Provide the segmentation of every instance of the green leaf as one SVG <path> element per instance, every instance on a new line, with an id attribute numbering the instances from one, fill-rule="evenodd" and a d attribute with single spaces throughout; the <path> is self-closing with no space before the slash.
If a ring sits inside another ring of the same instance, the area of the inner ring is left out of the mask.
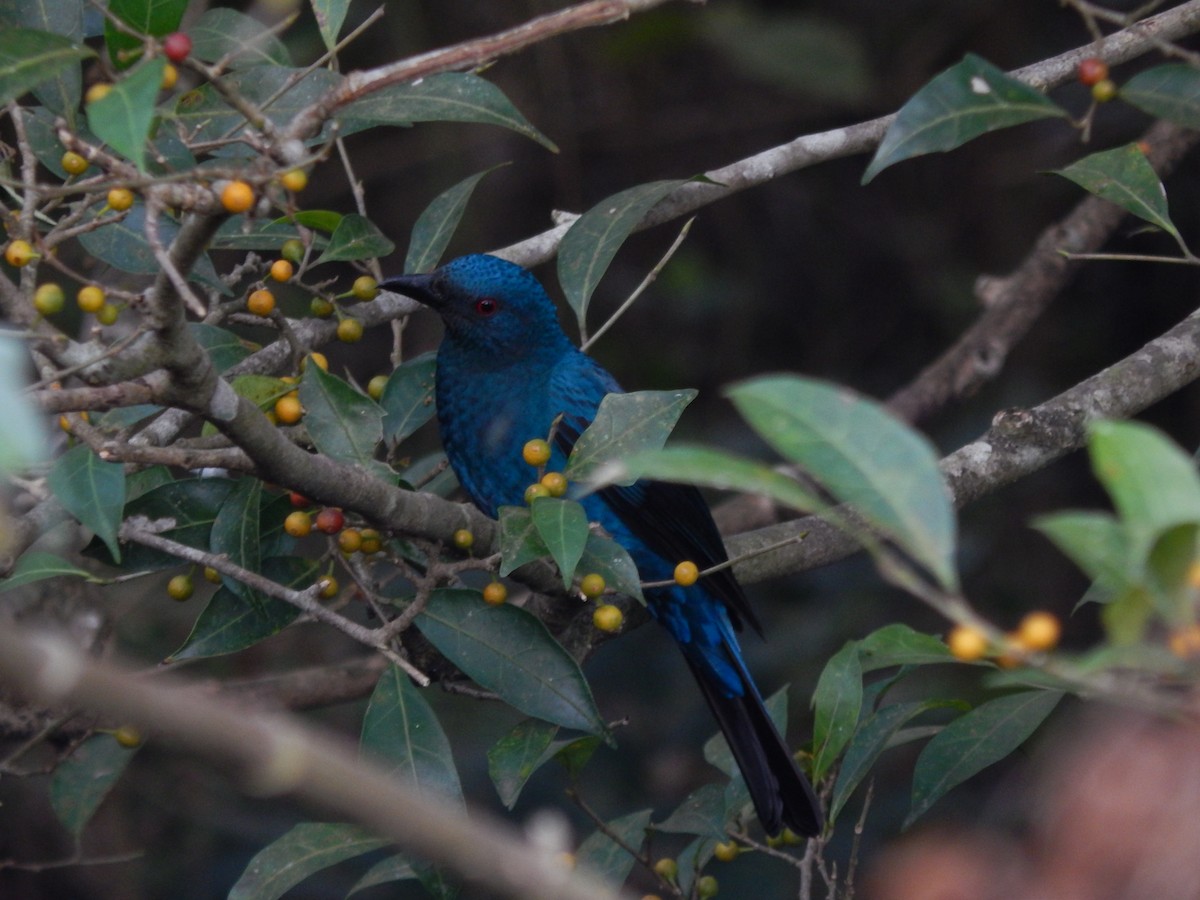
<path id="1" fill-rule="evenodd" d="M 929 809 L 941 796 L 976 773 L 1002 759 L 1022 744 L 1054 709 L 1063 696 L 1062 692 L 1034 690 L 1016 693 L 986 702 L 951 723 L 933 738 L 920 754 L 914 770 L 912 805 L 903 827 L 907 828 Z"/>
<path id="2" fill-rule="evenodd" d="M 502 559 L 499 574 L 504 577 L 528 562 L 548 556 L 549 550 L 535 527 L 530 510 L 524 507 L 505 506 L 499 509 L 499 547 Z"/>
<path id="3" fill-rule="evenodd" d="M 647 809 L 617 818 L 606 823 L 604 830 L 597 829 L 580 844 L 575 854 L 578 865 L 599 875 L 612 885 L 619 886 L 623 884 L 633 867 L 636 858 L 622 845 L 640 849 L 645 839 L 645 832 L 650 820 L 652 810 Z"/>
<path id="4" fill-rule="evenodd" d="M 382 426 L 384 439 L 391 444 L 396 444 L 408 437 L 432 417 L 436 411 L 434 395 L 434 381 L 436 365 L 436 353 L 430 352 L 411 359 L 396 368 L 389 377 L 380 400 L 384 413 Z"/>
<path id="5" fill-rule="evenodd" d="M 727 390 L 727 394 L 754 429 L 785 458 L 798 464 L 837 500 L 852 505 L 856 512 L 935 576 L 943 588 L 956 591 L 958 583 L 954 563 L 956 520 L 949 492 L 938 466 L 938 455 L 928 440 L 890 415 L 883 407 L 844 388 L 792 376 L 770 376 L 746 381 Z"/>
<path id="6" fill-rule="evenodd" d="M 369 219 L 357 214 L 346 214 L 340 220 L 330 239 L 329 243 L 313 265 L 334 261 L 350 261 L 389 256 L 396 247 Z"/>
<path id="7" fill-rule="evenodd" d="M 294 384 L 284 381 L 280 378 L 272 376 L 253 374 L 235 376 L 230 382 L 231 387 L 237 395 L 244 397 L 263 410 L 269 409 L 278 399 L 296 389 Z"/>
<path id="8" fill-rule="evenodd" d="M 445 656 L 484 689 L 492 690 L 520 712 L 566 727 L 592 733 L 604 733 L 605 727 L 587 683 L 577 664 L 535 616 L 510 604 L 493 607 L 484 604 L 475 590 L 435 590 L 426 608 L 414 620 L 420 632 Z"/>
<path id="9" fill-rule="evenodd" d="M 161 267 L 146 236 L 146 207 L 137 201 L 124 218 L 79 235 L 80 242 L 88 253 L 122 271 L 137 274 L 156 274 Z M 215 288 L 227 296 L 231 290 L 219 279 L 208 255 L 200 255 L 188 278 Z M 170 246 L 178 235 L 180 228 L 179 224 L 165 214 L 160 214 L 155 223 L 163 246 Z"/>
<path id="10" fill-rule="evenodd" d="M 1118 205 L 1129 212 L 1165 231 L 1181 242 L 1181 236 L 1169 217 L 1166 194 L 1162 184 L 1145 155 L 1135 142 L 1121 147 L 1091 154 L 1066 167 L 1055 172 L 1082 187 L 1089 192 Z"/>
<path id="11" fill-rule="evenodd" d="M 664 820 L 655 824 L 655 830 L 676 833 L 684 833 L 712 837 L 718 840 L 725 840 L 730 811 L 727 807 L 724 784 L 710 783 L 701 786 L 690 794 L 681 805 Z"/>
<path id="12" fill-rule="evenodd" d="M 100 579 L 83 569 L 52 553 L 44 552 L 27 552 L 18 560 L 9 577 L 0 580 L 0 593 L 42 580 L 57 577 L 78 577 L 92 583 L 102 584 L 109 583 L 107 579 Z"/>
<path id="13" fill-rule="evenodd" d="M 462 790 L 449 742 L 434 712 L 419 689 L 399 668 L 392 666 L 383 672 L 370 700 L 364 719 L 361 740 L 362 754 L 382 763 L 395 776 L 403 778 L 426 798 L 461 809 L 463 804 Z"/>
<path id="14" fill-rule="evenodd" d="M 1103 421 L 1094 423 L 1090 428 L 1089 447 L 1093 470 L 1110 495 L 1126 529 L 1130 545 L 1130 564 L 1139 572 L 1154 543 L 1164 531 L 1181 524 L 1200 523 L 1200 477 L 1191 458 L 1159 431 L 1145 424 L 1130 422 Z"/>
<path id="15" fill-rule="evenodd" d="M 568 302 L 576 314 L 581 332 L 586 333 L 586 312 L 591 296 L 622 244 L 653 206 L 686 181 L 682 179 L 654 182 L 630 188 L 606 198 L 581 215 L 564 235 L 559 249 L 557 269 L 559 281 Z"/>
<path id="16" fill-rule="evenodd" d="M 116 83 L 105 96 L 87 105 L 88 124 L 92 131 L 115 151 L 133 162 L 140 171 L 145 171 L 145 146 L 155 114 L 155 100 L 160 90 L 166 60 L 160 57 L 146 61 Z"/>
<path id="17" fill-rule="evenodd" d="M 234 485 L 232 480 L 220 478 L 197 478 L 174 481 L 151 490 L 129 503 L 125 511 L 126 517 L 145 516 L 151 520 L 170 519 L 176 523 L 174 527 L 161 532 L 162 536 L 198 549 L 208 550 L 212 525 L 221 507 Z M 135 544 L 130 544 L 125 547 L 124 567 L 134 570 L 146 569 L 154 570 L 178 565 L 178 560 L 170 555 Z"/>
<path id="18" fill-rule="evenodd" d="M 327 49 L 332 51 L 336 47 L 337 39 L 342 27 L 349 5 L 349 0 L 312 0 L 312 9 L 317 22 L 320 33 Z"/>
<path id="19" fill-rule="evenodd" d="M 948 705 L 946 701 L 929 700 L 905 702 L 886 706 L 866 717 L 858 727 L 844 754 L 831 800 L 829 817 L 834 822 L 846 802 L 884 751 L 892 745 L 891 741 L 898 730 L 909 721 L 925 712 Z"/>
<path id="20" fill-rule="evenodd" d="M 564 473 L 571 481 L 587 481 L 593 479 L 600 468 L 637 454 L 662 448 L 684 409 L 697 396 L 697 391 L 689 389 L 672 391 L 641 391 L 629 393 L 610 393 L 603 398 L 592 422 L 577 439 Z M 637 479 L 627 476 L 616 483 L 628 485 Z"/>
<path id="21" fill-rule="evenodd" d="M 1129 553 L 1128 539 L 1125 530 L 1115 517 L 1105 512 L 1076 511 L 1052 514 L 1036 518 L 1031 525 L 1045 535 L 1086 574 L 1093 580 L 1096 591 L 1094 599 L 1106 599 L 1129 584 L 1130 575 L 1126 570 Z"/>
<path id="22" fill-rule="evenodd" d="M 964 60 L 938 75 L 911 97 L 898 112 L 862 179 L 864 184 L 870 181 L 882 170 L 896 163 L 920 155 L 954 149 L 974 138 L 991 131 L 1047 117 L 1069 115 L 1064 110 L 1035 89 L 1012 77 L 985 60 L 973 54 L 967 54 Z"/>
<path id="23" fill-rule="evenodd" d="M 122 21 L 134 31 L 140 34 L 161 37 L 179 29 L 188 0 L 110 0 L 108 7 L 109 13 Z M 105 24 L 105 41 L 112 63 L 119 69 L 127 68 L 139 58 L 143 43 L 135 36 L 124 32 L 106 17 Z"/>
<path id="24" fill-rule="evenodd" d="M 76 68 L 79 61 L 94 54 L 88 48 L 60 35 L 49 32 L 7 27 L 0 30 L 0 106 L 16 100 L 32 88 L 45 84 L 71 68 Z"/>
<path id="25" fill-rule="evenodd" d="M 254 477 L 244 477 L 238 480 L 218 512 L 212 526 L 210 545 L 213 553 L 226 555 L 232 563 L 250 571 L 258 572 L 261 564 L 260 533 L 262 528 L 260 510 L 263 483 Z M 261 605 L 263 597 L 247 585 L 228 576 L 221 575 L 223 585 L 243 600 L 255 606 Z"/>
<path id="26" fill-rule="evenodd" d="M 77 0 L 0 0 L 0 33 L 14 29 L 25 28 L 57 34 L 80 46 L 83 41 L 83 4 Z M 76 124 L 76 116 L 81 97 L 82 72 L 80 66 L 65 64 L 57 69 L 50 78 L 33 87 L 34 93 L 47 110 L 55 116 L 63 117 L 73 129 Z"/>
<path id="27" fill-rule="evenodd" d="M 225 8 L 208 9 L 188 31 L 193 43 L 192 55 L 206 62 L 213 63 L 224 59 L 228 68 L 234 70 L 256 65 L 290 66 L 291 62 L 286 46 L 258 21 L 236 10 Z"/>
<path id="28" fill-rule="evenodd" d="M 96 733 L 86 739 L 54 771 L 50 785 L 50 802 L 56 816 L 66 829 L 78 838 L 133 756 L 136 749 L 123 748 L 111 734 Z"/>
<path id="29" fill-rule="evenodd" d="M 942 640 L 935 636 L 918 632 L 905 624 L 895 623 L 878 629 L 857 642 L 861 671 L 865 673 L 886 667 L 954 662 L 954 658 Z"/>
<path id="30" fill-rule="evenodd" d="M 414 223 L 404 266 L 404 273 L 421 274 L 429 272 L 436 267 L 461 219 L 471 195 L 479 181 L 488 174 L 507 163 L 502 163 L 467 178 L 440 194 L 423 210 Z"/>
<path id="31" fill-rule="evenodd" d="M 374 459 L 376 447 L 382 439 L 384 410 L 373 400 L 336 376 L 326 372 L 316 365 L 308 365 L 305 370 L 299 388 L 300 400 L 305 410 L 304 423 L 315 446 L 323 453 L 338 461 L 354 463 L 377 474 L 384 474 L 385 467 Z"/>
<path id="32" fill-rule="evenodd" d="M 565 588 L 569 588 L 575 575 L 576 567 L 583 553 L 589 533 L 587 514 L 578 502 L 563 498 L 544 497 L 534 500 L 531 506 L 532 523 L 559 568 Z"/>
<path id="33" fill-rule="evenodd" d="M 249 603 L 227 587 L 221 587 L 214 594 L 198 617 L 185 641 L 166 661 L 206 658 L 234 653 L 252 646 L 278 633 L 295 621 L 300 614 L 299 608 L 283 600 L 263 596 L 258 603 Z M 275 557 L 265 560 L 262 573 L 271 580 L 297 590 L 307 588 L 315 581 L 319 570 L 318 562 L 294 557 Z"/>
<path id="34" fill-rule="evenodd" d="M 398 854 L 382 860 L 370 868 L 351 888 L 346 896 L 351 896 L 359 891 L 378 885 L 416 878 L 417 874 L 407 857 Z"/>
<path id="35" fill-rule="evenodd" d="M 1145 70 L 1136 74 L 1120 87 L 1119 95 L 1122 100 L 1155 117 L 1166 119 L 1190 128 L 1200 128 L 1200 71 L 1188 64 L 1172 63 Z"/>
<path id="36" fill-rule="evenodd" d="M 388 846 L 388 841 L 378 838 L 359 826 L 339 823 L 301 823 L 257 853 L 229 893 L 228 900 L 275 900 L 313 874 L 336 864 Z"/>
<path id="37" fill-rule="evenodd" d="M 34 408 L 23 388 L 26 380 L 25 368 L 28 364 L 28 355 L 18 340 L 0 335 L 0 409 L 4 410 L 5 426 L 0 431 L 0 472 L 20 471 L 48 457 L 43 417 Z"/>
<path id="38" fill-rule="evenodd" d="M 304 227 L 332 235 L 344 218 L 344 214 L 330 210 L 318 210 L 311 209 L 299 211 L 293 215 L 276 220 L 273 224 L 290 225 L 294 222 Z"/>
<path id="39" fill-rule="evenodd" d="M 120 561 L 121 548 L 116 538 L 125 501 L 125 477 L 123 464 L 104 462 L 86 445 L 80 445 L 68 451 L 53 464 L 47 476 L 47 485 L 65 509 L 105 543 L 114 560 Z"/>
<path id="40" fill-rule="evenodd" d="M 830 659 L 820 677 L 812 699 L 814 710 L 814 744 L 813 781 L 819 781 L 832 766 L 853 735 L 858 722 L 862 701 L 862 673 L 856 641 L 850 641 Z"/>
<path id="41" fill-rule="evenodd" d="M 371 94 L 345 107 L 339 115 L 347 133 L 380 125 L 407 125 L 414 122 L 449 121 L 498 125 L 536 141 L 555 153 L 558 148 L 528 121 L 512 104 L 499 88 L 477 75 L 462 73 L 447 73 L 430 76 L 411 83 L 393 85 Z"/>
<path id="42" fill-rule="evenodd" d="M 505 807 L 511 810 L 518 799 L 521 791 L 531 776 L 547 759 L 546 752 L 558 731 L 558 726 L 535 719 L 525 719 L 492 746 L 487 753 L 489 775 Z"/>
<path id="43" fill-rule="evenodd" d="M 576 572 L 600 574 L 604 579 L 607 587 L 620 593 L 633 598 L 644 604 L 645 600 L 640 587 L 640 575 L 632 558 L 625 548 L 611 539 L 589 531 L 583 553 L 576 568 Z"/>

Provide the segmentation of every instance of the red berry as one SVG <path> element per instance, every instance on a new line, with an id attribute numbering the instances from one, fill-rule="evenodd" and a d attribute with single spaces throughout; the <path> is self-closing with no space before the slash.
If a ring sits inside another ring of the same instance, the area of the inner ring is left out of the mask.
<path id="1" fill-rule="evenodd" d="M 345 522 L 344 515 L 340 509 L 332 507 L 326 507 L 317 513 L 315 520 L 316 527 L 321 531 L 327 534 L 335 534 L 343 529 Z"/>
<path id="2" fill-rule="evenodd" d="M 305 496 L 292 490 L 289 494 L 289 501 L 294 508 L 303 509 L 312 505 L 312 502 Z"/>
<path id="3" fill-rule="evenodd" d="M 1077 70 L 1078 80 L 1084 85 L 1090 87 L 1107 78 L 1109 73 L 1107 64 L 1101 59 L 1094 57 L 1083 59 L 1079 64 Z"/>
<path id="4" fill-rule="evenodd" d="M 163 38 L 163 53 L 172 63 L 180 63 L 187 58 L 192 49 L 192 41 L 187 34 L 180 32 L 175 32 Z"/>

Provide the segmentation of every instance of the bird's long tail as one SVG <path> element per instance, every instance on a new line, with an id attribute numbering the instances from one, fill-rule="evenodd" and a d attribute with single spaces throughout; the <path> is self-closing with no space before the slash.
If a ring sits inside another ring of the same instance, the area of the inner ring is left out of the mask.
<path id="1" fill-rule="evenodd" d="M 799 835 L 815 836 L 823 829 L 823 814 L 813 789 L 795 761 L 782 737 L 769 716 L 759 693 L 739 659 L 734 663 L 741 674 L 743 691 L 741 696 L 730 696 L 701 665 L 696 664 L 685 654 L 689 665 L 729 745 L 746 784 L 759 819 L 768 834 L 777 835 L 785 825 Z"/>

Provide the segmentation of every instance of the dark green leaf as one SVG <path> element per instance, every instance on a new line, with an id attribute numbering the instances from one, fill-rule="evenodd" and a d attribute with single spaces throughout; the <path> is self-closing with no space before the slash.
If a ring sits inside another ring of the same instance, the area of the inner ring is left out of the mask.
<path id="1" fill-rule="evenodd" d="M 1120 522 L 1109 513 L 1079 511 L 1053 514 L 1039 517 L 1032 522 L 1032 526 L 1044 534 L 1095 582 L 1096 591 L 1091 599 L 1107 599 L 1127 585 L 1132 573 L 1127 573 L 1126 568 L 1129 557 L 1128 537 Z"/>
<path id="2" fill-rule="evenodd" d="M 359 891 L 378 885 L 414 878 L 418 876 L 408 858 L 402 855 L 395 855 L 381 861 L 370 868 L 351 888 L 346 896 L 351 896 Z"/>
<path id="3" fill-rule="evenodd" d="M 250 571 L 258 572 L 261 564 L 260 534 L 261 530 L 260 506 L 262 482 L 252 477 L 243 477 L 235 483 L 234 488 L 221 506 L 213 523 L 210 539 L 212 553 L 226 555 L 232 563 Z M 222 584 L 243 600 L 255 606 L 261 605 L 264 598 L 257 592 L 238 580 L 222 575 Z"/>
<path id="4" fill-rule="evenodd" d="M 0 471 L 19 471 L 47 458 L 44 419 L 34 408 L 23 388 L 26 380 L 25 368 L 28 364 L 28 354 L 17 339 L 0 336 L 0 409 L 4 410 L 5 427 L 0 430 Z"/>
<path id="5" fill-rule="evenodd" d="M 973 54 L 968 54 L 963 61 L 942 72 L 912 96 L 898 112 L 863 177 L 864 185 L 885 168 L 903 160 L 928 153 L 951 150 L 984 133 L 1046 117 L 1067 116 L 1066 112 L 1035 89 L 1009 76 L 987 61 Z"/>
<path id="6" fill-rule="evenodd" d="M 568 302 L 575 312 L 582 332 L 586 333 L 586 311 L 593 292 L 622 244 L 653 206 L 686 181 L 668 180 L 639 185 L 606 198 L 581 215 L 564 235 L 559 249 L 557 270 L 559 281 Z"/>
<path id="7" fill-rule="evenodd" d="M 103 462 L 87 445 L 80 445 L 68 451 L 53 464 L 47 477 L 47 485 L 65 509 L 106 544 L 114 560 L 120 562 L 121 550 L 116 537 L 121 520 L 121 510 L 125 503 L 125 477 L 123 464 Z"/>
<path id="8" fill-rule="evenodd" d="M 449 743 L 439 721 L 420 690 L 399 668 L 392 666 L 383 672 L 370 700 L 363 724 L 361 746 L 363 754 L 383 764 L 394 776 L 401 777 L 428 799 L 461 808 L 463 802 L 461 786 Z"/>
<path id="9" fill-rule="evenodd" d="M 122 271 L 137 274 L 154 274 L 160 271 L 161 267 L 145 234 L 146 222 L 146 207 L 138 201 L 122 219 L 81 234 L 79 240 L 88 253 Z M 200 255 L 189 277 L 227 295 L 231 291 L 219 278 L 207 255 Z M 178 235 L 180 228 L 179 224 L 164 214 L 159 214 L 156 224 L 160 240 L 164 246 L 170 246 Z"/>
<path id="10" fill-rule="evenodd" d="M 541 764 L 546 761 L 544 755 L 558 731 L 558 726 L 535 719 L 525 719 L 489 749 L 487 754 L 489 775 L 505 807 L 511 810 L 527 781 Z"/>
<path id="11" fill-rule="evenodd" d="M 663 821 L 655 824 L 655 829 L 661 831 L 692 834 L 725 840 L 730 811 L 726 807 L 725 785 L 718 783 L 708 783 L 693 791 L 685 801 Z"/>
<path id="12" fill-rule="evenodd" d="M 290 224 L 294 222 L 307 228 L 326 233 L 331 234 L 335 231 L 345 216 L 339 212 L 328 210 L 315 210 L 311 209 L 300 211 L 291 216 L 278 220 L 274 224 Z"/>
<path id="13" fill-rule="evenodd" d="M 328 245 L 313 265 L 334 261 L 350 261 L 389 256 L 395 250 L 395 246 L 369 219 L 354 213 L 344 215 L 332 234 Z"/>
<path id="14" fill-rule="evenodd" d="M 296 223 L 288 219 L 280 221 L 248 221 L 244 215 L 230 216 L 218 230 L 210 245 L 214 249 L 256 250 L 278 252 L 286 241 L 300 238 L 296 226 L 302 217 L 322 220 L 321 210 L 316 216 L 308 216 L 309 211 L 300 211 L 295 216 Z M 309 235 L 314 248 L 320 249 L 327 245 L 327 239 L 322 235 Z M 329 230 L 336 226 L 336 221 Z"/>
<path id="15" fill-rule="evenodd" d="M 478 182 L 485 176 L 506 163 L 502 163 L 467 178 L 437 196 L 422 212 L 414 224 L 404 266 L 404 273 L 421 274 L 431 271 L 436 267 L 460 221 L 469 199 Z"/>
<path id="16" fill-rule="evenodd" d="M 598 574 L 603 577 L 608 588 L 645 603 L 640 584 L 640 576 L 633 560 L 629 553 L 623 546 L 608 538 L 595 533 L 589 532 L 582 556 L 576 568 L 577 572 Z"/>
<path id="17" fill-rule="evenodd" d="M 126 517 L 140 515 L 152 520 L 173 519 L 176 526 L 160 533 L 170 539 L 201 550 L 208 550 L 212 525 L 221 506 L 235 484 L 231 480 L 220 478 L 199 478 L 174 481 L 151 490 L 129 503 L 125 511 Z M 130 570 L 157 569 L 178 565 L 178 560 L 164 553 L 135 544 L 130 544 L 125 548 L 124 565 Z"/>
<path id="18" fill-rule="evenodd" d="M 77 70 L 79 61 L 94 54 L 88 48 L 60 35 L 48 32 L 6 27 L 0 30 L 0 105 L 5 105 L 19 98 L 32 88 L 46 83 L 72 68 Z"/>
<path id="19" fill-rule="evenodd" d="M 641 391 L 629 393 L 610 393 L 603 398 L 593 420 L 576 441 L 564 473 L 571 481 L 587 481 L 596 477 L 599 469 L 640 453 L 661 449 L 686 406 L 696 397 L 697 391 L 688 389 L 672 391 Z M 631 485 L 636 478 L 627 476 L 614 483 Z"/>
<path id="20" fill-rule="evenodd" d="M 876 630 L 857 643 L 862 673 L 892 666 L 953 662 L 954 658 L 945 644 L 938 637 L 918 632 L 905 624 L 895 623 Z"/>
<path id="21" fill-rule="evenodd" d="M 938 465 L 938 455 L 928 440 L 890 415 L 883 407 L 844 388 L 793 376 L 768 376 L 736 384 L 726 392 L 756 431 L 784 457 L 798 464 L 839 501 L 848 504 L 929 571 L 947 590 L 956 590 L 958 582 L 954 564 L 956 525 L 953 504 Z"/>
<path id="22" fill-rule="evenodd" d="M 1169 217 L 1165 190 L 1155 171 L 1137 144 L 1133 143 L 1121 147 L 1091 154 L 1066 167 L 1055 172 L 1094 194 L 1115 204 L 1181 240 L 1179 232 Z"/>
<path id="23" fill-rule="evenodd" d="M 228 895 L 228 900 L 275 900 L 313 874 L 336 864 L 387 846 L 388 842 L 376 837 L 357 825 L 333 823 L 301 823 L 257 853 Z"/>
<path id="24" fill-rule="evenodd" d="M 569 776 L 574 780 L 578 779 L 583 769 L 593 756 L 596 749 L 600 746 L 601 738 L 597 736 L 586 736 L 574 739 L 562 739 L 554 742 L 546 752 L 547 759 L 552 758 L 558 762 L 566 769 Z"/>
<path id="25" fill-rule="evenodd" d="M 335 460 L 357 464 L 377 474 L 385 474 L 383 465 L 374 459 L 375 449 L 382 439 L 384 410 L 373 400 L 336 376 L 326 372 L 316 365 L 308 365 L 299 386 L 299 396 L 305 410 L 304 423 L 317 449 Z"/>
<path id="26" fill-rule="evenodd" d="M 193 626 L 191 633 L 177 651 L 167 658 L 168 662 L 189 659 L 205 658 L 233 653 L 252 646 L 282 631 L 300 615 L 299 608 L 285 601 L 264 596 L 258 603 L 249 603 L 224 586 L 215 592 Z M 298 590 L 306 588 L 317 579 L 318 562 L 294 557 L 268 558 L 263 565 L 263 574 L 276 582 Z"/>
<path id="27" fill-rule="evenodd" d="M 83 2 L 76 0 L 0 0 L 0 31 L 23 28 L 28 28 L 59 35 L 78 45 L 83 42 Z M 34 87 L 34 93 L 51 114 L 65 118 L 70 126 L 74 127 L 81 96 L 82 75 L 80 66 L 67 64 L 58 68 L 50 78 Z"/>
<path id="28" fill-rule="evenodd" d="M 535 528 L 559 568 L 565 588 L 569 588 L 573 580 L 578 562 L 582 556 L 589 532 L 587 515 L 580 504 L 573 500 L 563 498 L 543 497 L 534 500 L 531 506 L 531 518 Z"/>
<path id="29" fill-rule="evenodd" d="M 349 0 L 312 0 L 312 9 L 317 22 L 320 33 L 327 49 L 332 51 L 335 47 L 349 6 Z"/>
<path id="30" fill-rule="evenodd" d="M 718 841 L 710 836 L 703 836 L 695 839 L 676 855 L 679 863 L 677 882 L 685 897 L 692 897 L 697 880 L 712 857 L 715 845 Z"/>
<path id="31" fill-rule="evenodd" d="M 533 523 L 529 508 L 506 506 L 499 509 L 499 544 L 502 561 L 499 572 L 500 576 L 505 576 L 528 562 L 548 556 L 549 551 Z"/>
<path id="32" fill-rule="evenodd" d="M 87 104 L 88 127 L 114 150 L 133 162 L 139 170 L 145 171 L 145 146 L 156 113 L 154 103 L 160 89 L 166 60 L 160 57 L 146 61 L 116 83 L 106 96 Z"/>
<path id="33" fill-rule="evenodd" d="M 291 62 L 286 46 L 258 21 L 233 9 L 215 8 L 206 11 L 188 32 L 193 42 L 193 55 L 206 62 L 213 63 L 223 59 L 229 69 L 239 69 L 257 65 L 289 66 Z"/>
<path id="34" fill-rule="evenodd" d="M 112 735 L 97 733 L 86 739 L 55 769 L 50 786 L 50 800 L 56 816 L 66 829 L 78 838 L 133 756 L 135 751 L 121 746 Z"/>
<path id="35" fill-rule="evenodd" d="M 604 733 L 605 727 L 584 676 L 571 656 L 557 643 L 537 617 L 510 604 L 492 607 L 484 603 L 477 592 L 465 590 L 435 590 L 427 607 L 416 618 L 416 626 L 437 649 L 479 685 L 500 695 L 505 701 L 526 714 L 566 727 L 592 733 Z"/>
<path id="36" fill-rule="evenodd" d="M 1139 72 L 1121 86 L 1119 95 L 1121 99 L 1153 116 L 1166 119 L 1191 128 L 1200 128 L 1200 72 L 1194 66 L 1180 63 L 1170 63 Z"/>
<path id="37" fill-rule="evenodd" d="M 556 146 L 532 125 L 511 103 L 501 90 L 479 76 L 466 73 L 445 73 L 424 78 L 414 82 L 389 86 L 347 106 L 340 115 L 347 133 L 379 125 L 406 125 L 414 122 L 449 121 L 496 125 L 507 128 L 534 140 L 556 153 Z"/>
<path id="38" fill-rule="evenodd" d="M 622 845 L 640 849 L 645 839 L 645 832 L 651 818 L 651 810 L 647 809 L 620 817 L 607 822 L 604 830 L 597 829 L 581 843 L 575 854 L 578 865 L 599 875 L 614 886 L 622 885 L 632 869 L 636 859 Z"/>
<path id="39" fill-rule="evenodd" d="M 923 815 L 945 793 L 978 772 L 1004 758 L 1023 743 L 1053 710 L 1063 696 L 1062 692 L 1034 690 L 1017 693 L 986 702 L 953 722 L 933 738 L 920 754 L 914 771 L 912 805 L 904 824 L 905 829 Z"/>
<path id="40" fill-rule="evenodd" d="M 77 577 L 93 583 L 109 583 L 106 579 L 95 578 L 91 573 L 74 565 L 66 560 L 52 553 L 35 551 L 23 554 L 14 567 L 9 577 L 0 580 L 0 593 L 38 581 L 55 577 Z"/>
<path id="41" fill-rule="evenodd" d="M 411 359 L 395 369 L 390 376 L 380 399 L 380 404 L 384 410 L 383 437 L 391 444 L 399 443 L 410 435 L 431 418 L 435 412 L 434 389 L 434 375 L 436 364 L 436 353 L 431 352 Z"/>
<path id="42" fill-rule="evenodd" d="M 814 781 L 821 779 L 830 769 L 854 734 L 862 704 L 862 672 L 856 642 L 850 641 L 830 659 L 820 677 L 812 699 L 814 710 L 814 749 L 813 772 Z"/>
<path id="43" fill-rule="evenodd" d="M 109 0 L 108 12 L 121 20 L 135 32 L 160 38 L 179 29 L 188 0 Z M 135 36 L 124 32 L 106 17 L 105 22 L 105 40 L 111 60 L 119 70 L 131 65 L 139 58 L 142 47 L 141 41 Z"/>

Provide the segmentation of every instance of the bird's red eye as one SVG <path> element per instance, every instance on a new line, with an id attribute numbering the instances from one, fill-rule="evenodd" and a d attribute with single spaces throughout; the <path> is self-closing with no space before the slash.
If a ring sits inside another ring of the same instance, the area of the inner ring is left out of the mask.
<path id="1" fill-rule="evenodd" d="M 484 297 L 476 301 L 475 306 L 475 310 L 481 317 L 489 317 L 499 310 L 499 302 L 492 297 Z"/>

